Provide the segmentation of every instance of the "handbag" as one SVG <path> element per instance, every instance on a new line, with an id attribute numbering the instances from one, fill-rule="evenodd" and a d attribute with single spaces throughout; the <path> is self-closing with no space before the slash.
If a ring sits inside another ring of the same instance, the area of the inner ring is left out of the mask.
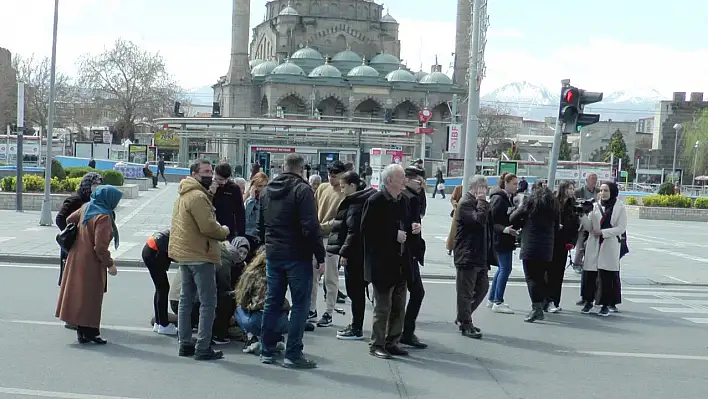
<path id="1" fill-rule="evenodd" d="M 56 239 L 57 243 L 64 252 L 68 254 L 75 242 L 77 237 L 78 230 L 78 226 L 74 223 L 69 223 L 64 230 L 57 234 Z"/>

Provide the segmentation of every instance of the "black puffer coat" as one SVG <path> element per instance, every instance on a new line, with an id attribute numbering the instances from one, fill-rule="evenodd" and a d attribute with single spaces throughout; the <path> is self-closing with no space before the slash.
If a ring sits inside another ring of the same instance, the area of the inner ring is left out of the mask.
<path id="1" fill-rule="evenodd" d="M 559 224 L 559 215 L 557 211 L 553 210 L 544 210 L 533 214 L 529 211 L 533 203 L 533 198 L 529 198 L 524 204 L 511 215 L 510 222 L 515 229 L 522 228 L 521 239 L 521 247 L 520 256 L 522 260 L 531 260 L 551 262 L 553 257 L 553 253 L 555 240 L 555 233 Z"/>
<path id="2" fill-rule="evenodd" d="M 508 193 L 503 189 L 496 187 L 491 190 L 490 197 L 491 217 L 494 229 L 494 249 L 500 253 L 506 253 L 514 251 L 516 247 L 516 237 L 510 234 L 504 233 L 504 229 L 510 226 L 510 216 L 515 209 L 515 207 Z"/>
<path id="3" fill-rule="evenodd" d="M 560 223 L 559 229 L 556 233 L 555 237 L 554 252 L 558 254 L 563 254 L 567 255 L 567 251 L 564 247 L 568 244 L 575 245 L 578 238 L 580 223 L 580 218 L 573 208 L 574 203 L 573 199 L 569 199 L 561 206 Z"/>
<path id="4" fill-rule="evenodd" d="M 351 262 L 352 260 L 362 262 L 363 260 L 363 243 L 361 235 L 361 215 L 364 204 L 368 198 L 377 191 L 369 187 L 364 189 L 356 192 L 345 197 L 339 205 L 335 218 L 332 225 L 332 230 L 329 236 L 326 249 L 328 253 L 339 255 Z"/>

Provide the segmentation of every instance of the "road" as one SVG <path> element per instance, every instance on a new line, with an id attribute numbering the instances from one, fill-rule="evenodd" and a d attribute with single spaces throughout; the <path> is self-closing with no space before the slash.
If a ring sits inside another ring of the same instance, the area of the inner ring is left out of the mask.
<path id="1" fill-rule="evenodd" d="M 666 288 L 654 286 L 625 286 L 622 313 L 606 318 L 580 314 L 573 304 L 577 298 L 577 285 L 568 285 L 564 291 L 564 313 L 549 316 L 546 321 L 528 325 L 522 321 L 529 302 L 524 284 L 511 283 L 506 299 L 518 312 L 514 315 L 495 314 L 485 307 L 478 310 L 474 321 L 486 333 L 483 341 L 471 340 L 458 335 L 454 320 L 454 286 L 451 281 L 437 280 L 426 281 L 427 294 L 419 320 L 418 336 L 431 345 L 428 350 L 414 351 L 411 357 L 385 361 L 368 356 L 366 342 L 337 342 L 334 327 L 319 329 L 305 337 L 306 352 L 321 365 L 314 371 L 294 371 L 260 364 L 255 356 L 241 353 L 241 344 L 225 345 L 226 359 L 208 364 L 178 357 L 175 339 L 153 334 L 148 323 L 152 308 L 152 283 L 143 269 L 121 269 L 116 277 L 110 278 L 103 313 L 103 335 L 110 343 L 104 347 L 77 345 L 73 331 L 65 330 L 53 316 L 57 295 L 55 266 L 0 264 L 0 303 L 5 304 L 0 311 L 0 398 L 153 399 L 263 397 L 312 398 L 420 398 L 441 399 L 473 396 L 487 399 L 608 398 L 705 398 L 705 371 L 708 364 L 705 323 L 699 321 L 708 292 L 707 288 Z M 349 318 L 337 315 L 334 322 L 342 327 Z M 370 327 L 371 312 L 367 310 L 367 331 Z"/>
<path id="2" fill-rule="evenodd" d="M 622 277 L 625 284 L 708 285 L 708 224 L 695 222 L 649 221 L 630 218 L 628 228 L 630 253 L 622 262 Z M 117 213 L 117 224 L 121 233 L 121 247 L 112 253 L 120 266 L 142 267 L 141 252 L 146 237 L 155 231 L 168 227 L 171 219 L 173 203 L 177 195 L 177 184 L 169 184 L 158 189 L 140 193 L 140 199 L 122 201 Z M 0 211 L 0 261 L 9 262 L 57 264 L 58 250 L 55 242 L 56 228 L 38 226 L 39 212 L 17 213 L 13 211 Z M 423 234 L 427 243 L 426 265 L 422 271 L 425 276 L 432 278 L 452 278 L 454 274 L 451 258 L 446 254 L 445 243 L 450 225 L 450 208 L 449 197 L 445 198 L 428 199 L 428 211 L 423 223 Z M 524 280 L 520 262 L 516 256 L 512 279 Z M 578 276 L 568 268 L 565 281 L 578 281 Z"/>

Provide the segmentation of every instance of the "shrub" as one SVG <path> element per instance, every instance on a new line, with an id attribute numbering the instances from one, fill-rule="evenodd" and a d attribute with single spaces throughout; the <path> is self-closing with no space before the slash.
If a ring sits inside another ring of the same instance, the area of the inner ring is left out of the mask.
<path id="1" fill-rule="evenodd" d="M 103 178 L 103 183 L 115 186 L 123 186 L 124 182 L 124 177 L 122 172 L 114 170 L 105 170 L 100 172 Z"/>
<path id="2" fill-rule="evenodd" d="M 638 201 L 636 197 L 630 196 L 626 198 L 626 205 L 638 205 Z"/>
<path id="3" fill-rule="evenodd" d="M 675 195 L 674 184 L 670 182 L 665 182 L 661 184 L 657 193 L 659 195 Z"/>
<path id="4" fill-rule="evenodd" d="M 69 168 L 66 168 L 65 173 L 66 171 L 66 177 L 69 178 L 82 178 L 86 173 L 93 172 L 98 172 L 95 169 L 87 167 L 73 167 Z"/>
<path id="5" fill-rule="evenodd" d="M 62 191 L 61 189 L 63 181 L 55 177 L 53 177 L 50 182 L 50 192 L 52 193 L 56 193 Z"/>
<path id="6" fill-rule="evenodd" d="M 699 197 L 701 198 L 697 198 L 694 203 L 694 207 L 698 209 L 708 209 L 708 198 L 704 197 Z"/>
<path id="7" fill-rule="evenodd" d="M 59 191 L 69 193 L 73 193 L 77 191 L 81 182 L 82 178 L 67 178 L 67 179 L 60 181 L 60 186 Z"/>
<path id="8" fill-rule="evenodd" d="M 57 179 L 59 178 L 52 178 L 50 182 L 50 189 L 52 193 L 71 193 L 76 192 L 80 184 L 81 178 L 73 178 L 62 180 Z M 23 175 L 23 192 L 34 193 L 44 192 L 44 177 L 33 175 Z M 3 192 L 15 192 L 16 188 L 16 177 L 6 177 L 1 180 L 0 184 Z"/>
<path id="9" fill-rule="evenodd" d="M 51 174 L 52 178 L 56 178 L 59 180 L 64 180 L 66 177 L 66 173 L 63 167 L 59 161 L 55 159 L 53 159 L 51 163 Z"/>
<path id="10" fill-rule="evenodd" d="M 649 207 L 659 207 L 682 208 L 689 208 L 692 206 L 692 202 L 691 198 L 679 195 L 651 195 L 649 196 L 643 197 L 643 205 Z"/>
<path id="11" fill-rule="evenodd" d="M 17 178 L 9 176 L 4 178 L 3 178 L 0 184 L 0 188 L 1 187 L 3 192 L 13 192 L 15 191 L 15 187 L 16 179 Z"/>

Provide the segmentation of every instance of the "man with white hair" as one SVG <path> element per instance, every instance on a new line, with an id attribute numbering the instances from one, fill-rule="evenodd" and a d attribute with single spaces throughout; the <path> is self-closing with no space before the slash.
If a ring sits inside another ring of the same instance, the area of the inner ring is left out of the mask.
<path id="1" fill-rule="evenodd" d="M 482 337 L 481 330 L 474 326 L 472 319 L 473 313 L 485 299 L 489 288 L 489 281 L 488 272 L 491 264 L 497 264 L 495 254 L 492 243 L 493 229 L 490 218 L 490 206 L 487 200 L 487 180 L 484 176 L 478 175 L 470 180 L 469 191 L 464 194 L 454 213 L 455 232 L 454 247 L 454 263 L 456 270 L 457 312 L 457 323 L 463 336 L 478 339 Z"/>
<path id="2" fill-rule="evenodd" d="M 411 253 L 408 243 L 408 236 L 420 234 L 420 223 L 412 223 L 407 197 L 402 195 L 406 181 L 403 168 L 397 164 L 387 165 L 381 174 L 381 190 L 370 197 L 363 206 L 361 228 L 364 244 L 364 270 L 365 280 L 373 285 L 374 305 L 370 354 L 378 358 L 389 359 L 393 356 L 405 356 L 409 353 L 398 346 L 403 329 L 406 303 L 406 276 L 410 273 Z"/>

